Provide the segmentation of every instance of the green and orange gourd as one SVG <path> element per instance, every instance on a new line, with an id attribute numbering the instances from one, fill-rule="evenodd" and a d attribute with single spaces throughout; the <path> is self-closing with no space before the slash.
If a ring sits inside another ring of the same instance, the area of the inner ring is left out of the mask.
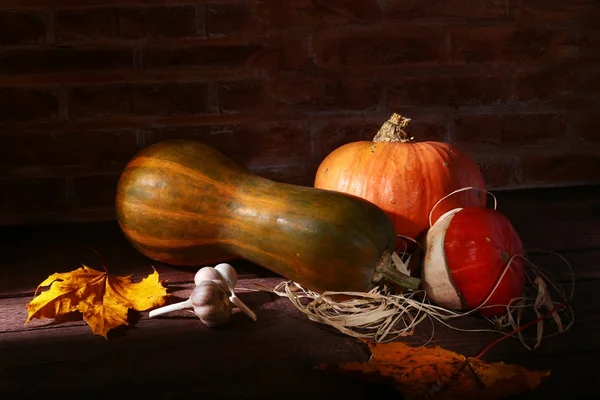
<path id="1" fill-rule="evenodd" d="M 168 140 L 150 146 L 140 151 L 126 166 L 117 184 L 116 205 L 117 218 L 124 235 L 138 251 L 154 260 L 177 266 L 198 266 L 241 257 L 315 291 L 367 291 L 382 281 L 392 282 L 408 288 L 416 288 L 420 280 L 400 273 L 393 267 L 391 257 L 396 237 L 394 225 L 385 212 L 367 200 L 344 193 L 272 181 L 251 172 L 216 150 L 197 141 L 183 140 Z"/>

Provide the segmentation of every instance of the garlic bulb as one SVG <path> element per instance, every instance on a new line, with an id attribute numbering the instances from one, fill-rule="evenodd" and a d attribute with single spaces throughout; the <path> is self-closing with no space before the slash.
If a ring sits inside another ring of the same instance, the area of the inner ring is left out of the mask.
<path id="1" fill-rule="evenodd" d="M 193 312 L 197 315 L 204 324 L 209 327 L 215 327 L 223 325 L 229 321 L 233 306 L 236 306 L 250 318 L 255 322 L 257 319 L 256 314 L 249 308 L 235 295 L 234 290 L 237 283 L 237 274 L 234 268 L 230 264 L 224 263 L 220 263 L 215 268 L 209 267 L 204 267 L 198 270 L 194 277 L 195 287 L 188 300 L 166 306 L 153 310 L 149 314 L 150 318 L 160 315 L 178 310 L 193 308 Z"/>
<path id="2" fill-rule="evenodd" d="M 199 285 L 202 282 L 208 280 L 219 280 L 223 278 L 220 272 L 216 269 L 212 267 L 207 266 L 199 269 L 195 275 L 194 278 L 195 285 Z"/>
<path id="3" fill-rule="evenodd" d="M 229 299 L 229 294 L 223 286 L 222 282 L 210 280 L 201 282 L 195 288 L 190 297 L 191 302 L 193 306 L 194 312 L 207 327 L 217 327 L 226 324 L 230 318 L 233 306 Z"/>
<path id="4" fill-rule="evenodd" d="M 227 283 L 221 280 L 206 280 L 197 285 L 192 292 L 188 300 L 166 306 L 153 310 L 149 314 L 150 318 L 174 311 L 192 308 L 194 312 L 205 325 L 209 327 L 217 327 L 226 324 L 230 318 L 233 306 L 229 299 L 230 293 L 227 286 Z"/>
<path id="5" fill-rule="evenodd" d="M 222 263 L 217 265 L 214 269 L 219 272 L 223 279 L 228 283 L 228 287 L 231 294 L 230 295 L 229 300 L 243 312 L 251 319 L 255 322 L 257 318 L 256 314 L 244 303 L 236 295 L 234 291 L 235 287 L 237 283 L 237 274 L 234 268 L 230 264 Z"/>
<path id="6" fill-rule="evenodd" d="M 237 283 L 237 274 L 234 268 L 230 264 L 226 263 L 220 263 L 214 267 L 214 270 L 218 272 L 222 278 L 226 281 L 231 291 L 236 287 Z"/>

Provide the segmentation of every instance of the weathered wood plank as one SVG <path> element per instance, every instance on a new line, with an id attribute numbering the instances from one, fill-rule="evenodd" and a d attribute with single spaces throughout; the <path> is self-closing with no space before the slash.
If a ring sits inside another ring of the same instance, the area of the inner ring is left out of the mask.
<path id="1" fill-rule="evenodd" d="M 44 322 L 35 327 L 20 327 L 0 333 L 0 372 L 3 394 L 23 398 L 55 394 L 70 397 L 94 387 L 90 397 L 130 398 L 144 395 L 163 396 L 217 396 L 221 398 L 252 397 L 280 398 L 284 393 L 321 398 L 335 394 L 340 397 L 394 395 L 390 388 L 370 386 L 355 379 L 313 370 L 317 364 L 367 360 L 363 344 L 325 326 L 310 321 L 287 300 L 264 293 L 240 293 L 240 297 L 259 315 L 256 324 L 240 314 L 233 315 L 230 326 L 220 329 L 205 328 L 194 315 L 181 313 L 150 320 L 145 314 L 132 328 L 117 329 L 108 341 L 92 334 L 87 326 L 80 322 L 55 325 Z M 552 375 L 535 394 L 534 399 L 552 395 L 573 398 L 577 395 L 600 395 L 600 386 L 595 378 L 596 373 L 588 368 L 600 355 L 600 344 L 593 335 L 600 329 L 600 302 L 597 288 L 600 280 L 578 282 L 575 300 L 576 324 L 565 334 L 544 340 L 540 349 L 530 352 L 514 339 L 505 340 L 489 351 L 484 359 L 517 363 L 533 369 L 552 369 Z M 499 335 L 491 333 L 455 331 L 436 324 L 432 343 L 472 357 Z M 23 319 L 27 298 L 0 299 L 1 321 L 13 309 L 22 310 L 19 319 Z M 431 334 L 431 326 L 423 322 L 415 335 L 401 340 L 417 345 L 425 343 Z M 455 323 L 458 328 L 490 328 L 489 322 L 471 316 Z M 250 288 L 256 281 L 272 286 L 280 280 L 276 278 L 271 280 L 241 280 L 240 288 Z M 177 297 L 184 297 L 190 292 L 190 286 L 182 285 Z M 231 378 L 237 383 L 232 388 Z"/>
<path id="2" fill-rule="evenodd" d="M 12 297 L 0 299 L 0 333 L 48 329 L 64 329 L 74 327 L 86 327 L 85 323 L 76 315 L 57 321 L 50 319 L 33 319 L 25 325 L 27 314 L 26 304 L 30 302 L 33 296 Z M 256 308 L 269 307 L 268 303 L 275 301 L 274 295 L 260 289 L 257 285 L 273 288 L 284 279 L 278 278 L 254 278 L 250 279 L 241 277 L 236 288 L 236 293 L 249 307 Z M 171 295 L 167 303 L 173 303 L 187 299 L 191 293 L 194 286 L 193 281 L 193 274 L 188 274 L 190 279 L 180 283 L 171 282 L 165 283 Z M 188 312 L 180 311 L 169 314 L 171 316 L 189 316 Z M 142 318 L 147 317 L 147 313 L 141 313 Z M 238 312 L 236 307 L 234 314 Z M 244 317 L 241 315 L 234 318 Z"/>
<path id="3" fill-rule="evenodd" d="M 176 395 L 219 398 L 278 397 L 287 392 L 316 396 L 326 393 L 333 394 L 341 387 L 366 396 L 371 388 L 363 382 L 348 382 L 342 377 L 328 377 L 311 369 L 319 363 L 358 360 L 367 360 L 361 344 L 351 339 L 323 331 L 320 327 L 305 320 L 283 298 L 275 300 L 259 310 L 259 322 L 253 323 L 242 315 L 233 316 L 231 325 L 224 329 L 207 329 L 193 316 L 173 316 L 153 320 L 143 319 L 132 329 L 125 329 L 108 340 L 92 335 L 87 327 L 79 326 L 62 329 L 48 329 L 0 334 L 0 375 L 4 380 L 2 388 L 3 395 L 25 398 L 54 393 L 70 397 L 92 390 L 91 396 L 118 398 L 136 397 L 143 394 L 171 398 Z M 256 306 L 255 302 L 245 297 L 249 305 Z M 261 293 L 261 299 L 271 296 Z"/>

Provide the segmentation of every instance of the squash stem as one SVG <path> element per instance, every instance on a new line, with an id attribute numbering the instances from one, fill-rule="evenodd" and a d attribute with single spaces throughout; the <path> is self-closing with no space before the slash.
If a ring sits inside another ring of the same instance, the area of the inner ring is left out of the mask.
<path id="1" fill-rule="evenodd" d="M 405 130 L 409 126 L 411 119 L 403 117 L 397 113 L 393 113 L 391 117 L 383 124 L 375 136 L 372 142 L 400 142 L 404 143 L 409 142 L 414 142 L 414 137 L 410 137 Z"/>
<path id="2" fill-rule="evenodd" d="M 375 273 L 373 277 L 373 282 L 378 283 L 382 280 L 386 280 L 398 286 L 408 289 L 415 290 L 419 288 L 421 282 L 420 278 L 412 277 L 397 270 L 394 268 L 390 252 L 386 254 L 382 257 L 382 261 L 377 265 Z"/>

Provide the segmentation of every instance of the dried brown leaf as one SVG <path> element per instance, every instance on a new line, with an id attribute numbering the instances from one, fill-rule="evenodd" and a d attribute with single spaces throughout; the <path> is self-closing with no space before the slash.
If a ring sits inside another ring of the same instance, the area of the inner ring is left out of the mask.
<path id="1" fill-rule="evenodd" d="M 499 399 L 532 391 L 537 388 L 544 378 L 550 376 L 550 371 L 530 371 L 520 366 L 498 362 L 488 363 L 476 358 L 467 358 L 457 353 L 438 347 L 412 347 L 400 342 L 379 343 L 369 342 L 369 346 L 372 356 L 367 363 L 355 362 L 344 363 L 338 366 L 322 365 L 321 369 L 334 370 L 360 377 L 370 381 L 390 382 L 407 400 L 416 399 Z"/>
<path id="2" fill-rule="evenodd" d="M 144 311 L 164 304 L 167 294 L 156 270 L 150 275 L 139 282 L 133 283 L 130 276 L 125 277 L 111 276 L 105 272 L 98 271 L 84 265 L 78 269 L 65 273 L 56 273 L 51 275 L 38 286 L 36 293 L 43 288 L 50 287 L 33 298 L 27 306 L 28 316 L 26 323 L 35 318 L 54 318 L 74 312 L 81 312 L 85 321 L 91 328 L 93 333 L 106 338 L 109 330 L 122 325 L 130 325 L 127 319 L 129 309 Z"/>

